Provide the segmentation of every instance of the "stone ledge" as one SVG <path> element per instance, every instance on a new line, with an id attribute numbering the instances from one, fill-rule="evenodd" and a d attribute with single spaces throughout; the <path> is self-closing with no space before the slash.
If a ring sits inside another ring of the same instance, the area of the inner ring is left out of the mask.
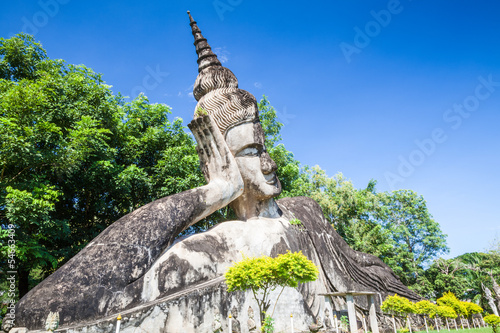
<path id="1" fill-rule="evenodd" d="M 122 317 L 142 313 L 140 312 L 146 313 L 152 310 L 157 305 L 178 299 L 188 295 L 188 294 L 215 286 L 224 282 L 224 277 L 223 276 L 201 283 L 186 290 L 181 291 L 159 299 L 142 304 L 133 308 L 122 311 L 122 312 L 107 316 L 100 319 L 85 323 L 79 323 L 75 325 L 67 326 L 63 326 L 59 328 L 54 332 L 68 333 L 73 332 L 113 332 L 114 330 L 116 319 L 120 313 Z M 37 330 L 29 331 L 25 328 L 14 328 L 9 331 L 9 333 L 46 333 L 46 330 Z M 109 326 L 112 330 L 106 331 Z M 95 326 L 98 330 L 91 328 Z"/>

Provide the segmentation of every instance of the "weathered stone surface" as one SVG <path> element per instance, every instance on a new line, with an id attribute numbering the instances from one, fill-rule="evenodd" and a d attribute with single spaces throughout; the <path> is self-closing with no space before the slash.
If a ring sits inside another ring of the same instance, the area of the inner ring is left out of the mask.
<path id="1" fill-rule="evenodd" d="M 61 323 L 75 322 L 95 319 L 107 314 L 107 310 L 111 304 L 116 302 L 116 298 L 125 288 L 145 274 L 147 270 L 164 249 L 171 244 L 183 227 L 175 222 L 182 220 L 192 220 L 192 216 L 205 209 L 204 205 L 194 204 L 204 200 L 202 191 L 196 190 L 171 197 L 163 198 L 145 206 L 127 215 L 110 226 L 67 263 L 26 295 L 17 304 L 16 325 L 30 328 L 41 327 L 50 310 L 59 312 Z"/>
<path id="2" fill-rule="evenodd" d="M 26 333 L 28 332 L 27 328 L 13 328 L 13 329 L 8 332 L 10 333 Z"/>
<path id="3" fill-rule="evenodd" d="M 282 297 L 277 309 L 277 316 L 286 317 L 293 311 L 297 329 L 306 329 L 315 319 L 323 316 L 325 308 L 324 300 L 316 294 L 332 291 L 357 289 L 362 290 L 375 290 L 384 294 L 396 292 L 411 299 L 418 299 L 397 280 L 385 264 L 375 258 L 353 251 L 324 220 L 319 205 L 309 198 L 301 197 L 278 200 L 283 216 L 278 219 L 255 218 L 245 222 L 237 221 L 221 223 L 206 233 L 194 235 L 176 244 L 158 258 L 144 275 L 121 289 L 114 295 L 113 302 L 107 302 L 103 308 L 98 308 L 101 317 L 112 314 L 113 319 L 119 311 L 127 320 L 122 323 L 123 332 L 133 332 L 133 328 L 138 327 L 149 332 L 157 332 L 150 327 L 161 327 L 169 332 L 176 332 L 177 327 L 183 327 L 183 332 L 210 332 L 215 308 L 221 313 L 223 318 L 227 318 L 230 307 L 236 307 L 240 315 L 239 321 L 245 323 L 248 319 L 245 315 L 249 306 L 257 308 L 250 293 L 227 294 L 221 277 L 233 261 L 241 260 L 242 256 L 276 255 L 287 250 L 296 251 L 300 250 L 320 267 L 320 277 L 317 281 L 299 286 L 298 291 L 291 289 Z M 80 319 L 61 317 L 61 326 L 74 325 L 79 322 L 89 322 L 99 318 L 99 314 Z M 290 225 L 288 220 L 292 215 L 302 221 L 303 229 Z M 70 330 L 66 332 L 85 332 L 82 328 Z M 286 329 L 288 319 L 277 325 L 285 325 L 280 329 Z M 128 317 L 127 312 L 135 313 L 134 317 Z M 244 333 L 246 325 L 241 325 Z M 96 323 L 90 327 L 99 327 Z M 40 318 L 46 317 L 45 312 Z"/>
<path id="4" fill-rule="evenodd" d="M 278 255 L 287 251 L 300 251 L 319 267 L 320 274 L 316 281 L 285 290 L 273 317 L 287 319 L 275 321 L 277 330 L 289 330 L 289 315 L 293 312 L 295 330 L 305 330 L 322 319 L 326 306 L 324 298 L 317 295 L 328 292 L 353 290 L 376 291 L 382 296 L 392 292 L 417 301 L 418 296 L 407 289 L 379 258 L 352 250 L 324 219 L 319 205 L 311 199 L 303 197 L 282 199 L 276 203 L 273 198 L 279 195 L 281 186 L 276 174 L 276 165 L 265 150 L 263 130 L 258 119 L 255 97 L 237 87 L 237 80 L 231 72 L 223 69 L 191 17 L 200 72 L 194 89 L 200 106 L 207 109 L 209 115 L 202 115 L 189 125 L 197 141 L 201 168 L 207 180 L 207 185 L 161 199 L 144 206 L 115 222 L 62 267 L 22 298 L 16 308 L 16 325 L 41 330 L 50 311 L 59 312 L 61 332 L 113 332 L 118 313 L 123 314 L 122 332 L 213 332 L 214 318 L 220 313 L 222 330 L 227 331 L 227 316 L 233 307 L 238 312 L 241 331 L 248 332 L 247 307 L 258 308 L 250 292 L 227 293 L 223 275 L 227 267 L 244 256 Z M 230 203 L 240 221 L 225 222 L 204 233 L 194 235 L 173 245 L 174 238 L 189 226 Z M 366 297 L 355 300 L 359 310 L 367 311 Z M 338 299 L 327 305 L 339 311 L 344 301 Z M 296 217 L 302 222 L 302 226 L 293 226 L 288 222 Z M 269 299 L 277 299 L 277 289 Z"/>
<path id="5" fill-rule="evenodd" d="M 280 205 L 294 213 L 295 217 L 301 220 L 306 229 L 311 242 L 321 259 L 321 266 L 325 272 L 332 272 L 326 275 L 329 290 L 334 291 L 358 290 L 379 291 L 387 293 L 395 293 L 413 300 L 419 300 L 419 296 L 402 284 L 391 269 L 381 260 L 375 256 L 352 250 L 348 245 L 323 218 L 321 209 L 317 203 L 310 198 L 299 197 L 297 198 L 286 198 L 279 201 Z"/>

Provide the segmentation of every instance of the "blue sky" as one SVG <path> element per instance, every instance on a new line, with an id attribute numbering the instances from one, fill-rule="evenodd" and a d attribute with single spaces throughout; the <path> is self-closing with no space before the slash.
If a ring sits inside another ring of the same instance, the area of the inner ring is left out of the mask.
<path id="1" fill-rule="evenodd" d="M 379 191 L 411 189 L 424 196 L 431 213 L 447 235 L 451 257 L 468 252 L 485 250 L 494 239 L 500 237 L 500 218 L 496 208 L 500 205 L 500 154 L 500 112 L 500 3 L 493 1 L 432 1 L 428 0 L 352 1 L 282 1 L 238 0 L 170 1 L 21 0 L 5 3 L 0 14 L 0 37 L 8 37 L 20 31 L 31 33 L 41 42 L 51 58 L 60 58 L 75 64 L 84 64 L 101 73 L 114 92 L 133 97 L 142 90 L 153 103 L 166 103 L 172 107 L 172 117 L 182 117 L 186 125 L 190 121 L 196 102 L 190 94 L 197 73 L 196 56 L 186 10 L 190 10 L 214 50 L 239 79 L 240 88 L 250 91 L 259 99 L 265 93 L 278 112 L 279 120 L 285 124 L 282 133 L 284 143 L 303 164 L 321 166 L 331 177 L 340 171 L 359 188 L 366 186 L 371 178 L 377 179 Z"/>

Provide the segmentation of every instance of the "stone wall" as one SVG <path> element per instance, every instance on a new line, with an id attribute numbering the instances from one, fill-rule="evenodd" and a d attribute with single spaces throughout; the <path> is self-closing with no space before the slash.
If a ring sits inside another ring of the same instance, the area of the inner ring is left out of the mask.
<path id="1" fill-rule="evenodd" d="M 140 332 L 155 333 L 167 332 L 172 333 L 212 333 L 214 320 L 219 314 L 224 332 L 228 332 L 228 316 L 231 309 L 236 308 L 238 312 L 237 317 L 233 317 L 233 322 L 238 319 L 242 333 L 248 332 L 247 322 L 248 318 L 248 307 L 250 306 L 254 309 L 256 322 L 258 322 L 257 314 L 258 308 L 251 292 L 243 293 L 244 292 L 227 293 L 227 288 L 222 279 L 216 279 L 202 285 L 188 293 L 182 292 L 163 299 L 122 312 L 120 333 L 136 333 Z M 277 331 L 290 331 L 290 313 L 294 314 L 294 327 L 297 331 L 302 330 L 307 331 L 309 324 L 313 322 L 313 316 L 306 314 L 302 295 L 294 288 L 286 288 L 281 297 L 275 311 L 276 325 Z M 87 323 L 83 325 L 59 328 L 56 332 L 67 333 L 114 333 L 116 329 L 116 318 L 119 314 L 115 314 L 98 321 Z M 271 295 L 270 299 L 275 300 L 280 290 L 275 290 Z M 30 332 L 45 332 L 43 329 Z"/>

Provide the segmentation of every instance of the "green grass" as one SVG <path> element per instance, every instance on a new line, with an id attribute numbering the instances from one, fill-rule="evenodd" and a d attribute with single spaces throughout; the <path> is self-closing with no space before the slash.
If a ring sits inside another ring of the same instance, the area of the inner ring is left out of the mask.
<path id="1" fill-rule="evenodd" d="M 481 327 L 483 328 L 479 328 L 463 329 L 456 330 L 450 328 L 449 332 L 447 328 L 443 329 L 440 329 L 440 333 L 451 333 L 455 332 L 460 333 L 492 333 L 492 328 L 490 327 Z M 429 333 L 436 333 L 439 331 L 435 330 L 429 330 Z M 415 332 L 426 332 L 425 329 L 422 331 L 412 331 Z"/>

